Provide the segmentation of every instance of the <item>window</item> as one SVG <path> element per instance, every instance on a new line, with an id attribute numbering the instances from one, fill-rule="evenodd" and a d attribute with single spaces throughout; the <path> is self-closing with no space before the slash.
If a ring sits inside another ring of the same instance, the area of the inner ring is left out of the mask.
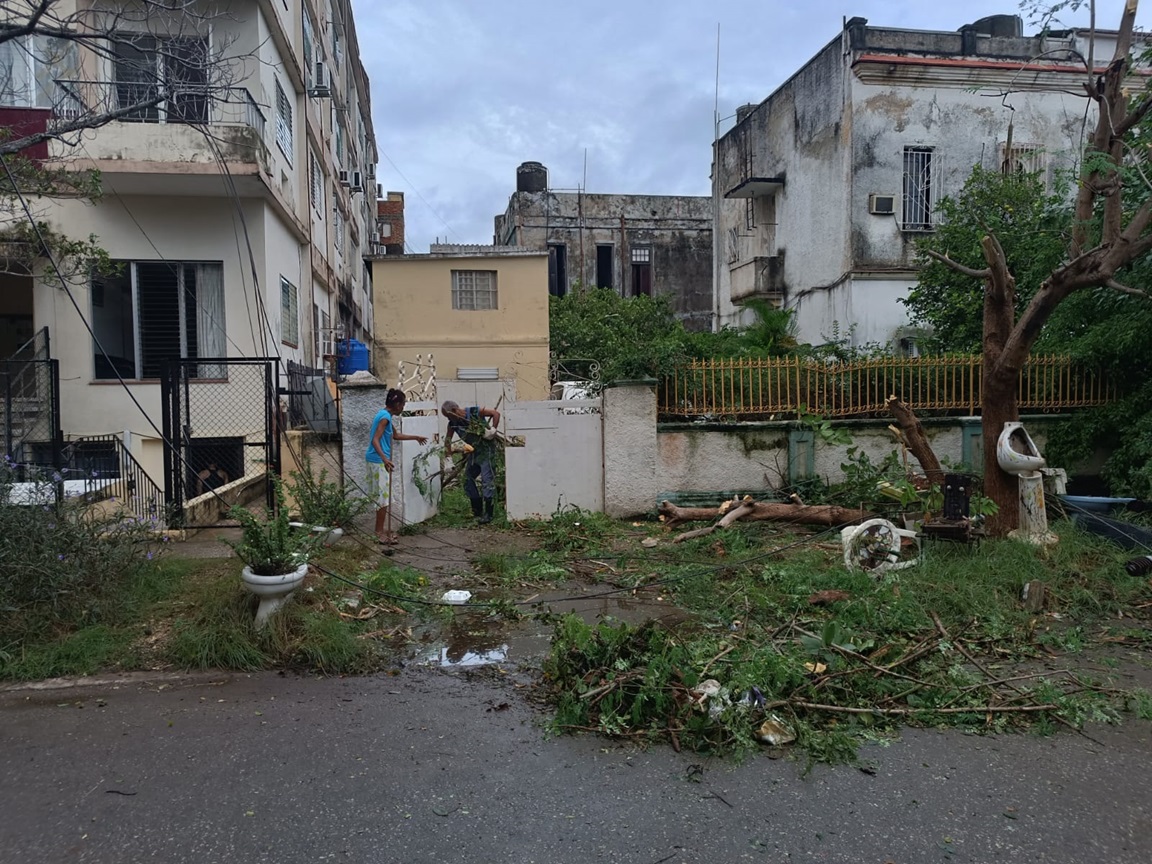
<path id="1" fill-rule="evenodd" d="M 293 143 L 293 132 L 292 105 L 277 78 L 275 82 L 276 110 L 276 140 L 279 148 L 288 161 L 289 165 L 292 165 Z"/>
<path id="2" fill-rule="evenodd" d="M 614 287 L 613 273 L 614 269 L 614 247 L 610 245 L 597 245 L 596 270 L 596 286 L 600 288 L 610 288 Z"/>
<path id="3" fill-rule="evenodd" d="M 335 153 L 335 158 L 337 165 L 340 169 L 346 169 L 345 152 L 346 154 L 345 133 L 343 122 L 338 118 L 335 108 L 333 108 L 333 133 Z"/>
<path id="4" fill-rule="evenodd" d="M 939 198 L 939 159 L 933 147 L 904 147 L 903 182 L 903 212 L 902 229 L 910 231 L 927 231 L 934 227 L 936 216 L 936 205 Z"/>
<path id="5" fill-rule="evenodd" d="M 207 123 L 209 119 L 208 84 L 209 53 L 207 39 L 176 37 L 166 38 L 130 33 L 117 33 L 112 43 L 114 84 L 117 110 L 140 106 L 120 119 L 128 121 L 147 122 Z M 167 99 L 158 99 L 166 93 Z"/>
<path id="6" fill-rule="evenodd" d="M 314 26 L 312 21 L 310 12 L 305 5 L 303 19 L 303 56 L 305 76 L 310 80 L 314 72 L 314 45 L 315 41 Z"/>
<path id="7" fill-rule="evenodd" d="M 338 205 L 334 209 L 333 232 L 333 237 L 334 249 L 337 256 L 342 258 L 345 247 L 345 218 L 343 213 Z"/>
<path id="8" fill-rule="evenodd" d="M 335 355 L 334 338 L 328 312 L 320 310 L 318 306 L 314 306 L 314 313 L 316 317 L 316 353 L 318 360 Z"/>
<path id="9" fill-rule="evenodd" d="M 467 270 L 452 270 L 452 308 L 459 310 L 494 310 L 498 308 L 497 282 L 497 271 Z"/>
<path id="10" fill-rule="evenodd" d="M 645 246 L 636 246 L 631 249 L 631 260 L 632 290 L 633 296 L 652 296 L 652 276 L 651 247 Z"/>
<path id="11" fill-rule="evenodd" d="M 281 275 L 281 336 L 282 342 L 292 347 L 297 347 L 299 343 L 299 319 L 298 288 Z"/>
<path id="12" fill-rule="evenodd" d="M 1048 187 L 1047 154 L 1040 145 L 1032 144 L 1013 144 L 1009 153 L 1007 142 L 1001 142 L 998 148 L 1000 164 L 998 169 L 1004 174 L 1020 174 L 1037 175 L 1047 192 Z"/>
<path id="13" fill-rule="evenodd" d="M 313 150 L 309 147 L 309 181 L 311 206 L 317 213 L 322 215 L 324 211 L 324 176 L 320 163 Z"/>
<path id="14" fill-rule="evenodd" d="M 75 80 L 78 76 L 78 64 L 75 42 L 38 35 L 7 40 L 0 44 L 0 104 L 15 107 L 31 107 L 67 109 L 76 105 Z"/>
<path id="15" fill-rule="evenodd" d="M 566 296 L 568 281 L 566 255 L 567 249 L 566 244 L 548 244 L 549 258 L 549 292 L 552 296 L 561 297 Z"/>
<path id="16" fill-rule="evenodd" d="M 223 267 L 220 262 L 196 263 L 160 262 L 119 262 L 122 271 L 116 276 L 94 278 L 92 285 L 92 324 L 95 337 L 107 356 L 94 345 L 94 377 L 99 380 L 117 378 L 145 379 L 159 377 L 165 361 L 172 359 L 220 358 L 226 356 L 226 335 L 224 313 Z M 199 366 L 196 378 L 223 378 L 224 370 L 217 364 L 206 363 Z"/>

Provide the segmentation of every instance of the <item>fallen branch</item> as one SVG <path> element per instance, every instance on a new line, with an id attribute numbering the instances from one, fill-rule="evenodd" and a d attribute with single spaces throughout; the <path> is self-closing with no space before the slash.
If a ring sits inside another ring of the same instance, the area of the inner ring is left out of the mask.
<path id="1" fill-rule="evenodd" d="M 865 510 L 828 505 L 804 505 L 769 502 L 750 502 L 748 510 L 740 514 L 740 521 L 767 521 L 828 526 L 834 527 L 853 524 L 875 517 L 874 513 Z M 718 508 L 698 507 L 681 507 L 665 500 L 659 507 L 659 514 L 664 517 L 665 524 L 672 526 L 688 522 L 713 520 L 721 515 Z M 744 509 L 743 505 L 735 510 Z"/>
<path id="2" fill-rule="evenodd" d="M 856 708 L 787 700 L 780 704 L 803 709 L 855 714 L 876 714 L 900 716 L 923 714 L 951 714 L 970 713 L 975 714 L 998 713 L 1031 713 L 1045 711 L 1056 711 L 1058 706 L 1050 704 L 1015 706 L 983 706 L 940 708 Z"/>
<path id="3" fill-rule="evenodd" d="M 908 449 L 920 464 L 929 482 L 934 485 L 942 486 L 944 481 L 944 471 L 928 440 L 921 423 L 912 410 L 895 395 L 889 395 L 886 406 L 896 419 Z"/>
<path id="4" fill-rule="evenodd" d="M 680 543 L 686 540 L 708 535 L 719 529 L 726 528 L 743 517 L 753 512 L 755 501 L 745 501 L 727 512 L 715 525 L 682 533 L 673 539 L 673 543 Z"/>

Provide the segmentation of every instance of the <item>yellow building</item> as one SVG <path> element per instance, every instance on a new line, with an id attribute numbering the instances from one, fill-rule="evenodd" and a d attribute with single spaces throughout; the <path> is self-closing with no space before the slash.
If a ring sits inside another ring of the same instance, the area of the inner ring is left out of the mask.
<path id="1" fill-rule="evenodd" d="M 384 256 L 372 259 L 375 318 L 374 370 L 383 381 L 395 382 L 399 363 L 411 364 L 433 355 L 438 382 L 514 382 L 516 399 L 545 400 L 549 393 L 549 329 L 548 254 L 508 247 L 472 246 L 433 246 L 430 254 Z"/>

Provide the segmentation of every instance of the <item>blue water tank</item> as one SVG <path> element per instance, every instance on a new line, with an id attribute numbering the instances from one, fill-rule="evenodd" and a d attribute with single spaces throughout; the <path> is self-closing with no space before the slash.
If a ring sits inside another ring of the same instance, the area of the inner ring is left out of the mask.
<path id="1" fill-rule="evenodd" d="M 369 353 L 368 346 L 358 340 L 342 340 L 337 343 L 338 363 L 338 373 L 343 376 L 350 375 L 359 371 L 367 371 L 369 367 Z"/>

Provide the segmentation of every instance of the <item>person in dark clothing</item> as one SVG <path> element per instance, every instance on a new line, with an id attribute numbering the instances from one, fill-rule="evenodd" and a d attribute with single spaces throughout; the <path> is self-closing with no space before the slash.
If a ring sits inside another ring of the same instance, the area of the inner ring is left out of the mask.
<path id="1" fill-rule="evenodd" d="M 477 406 L 463 408 L 453 401 L 445 401 L 442 406 L 442 413 L 448 420 L 448 427 L 445 443 L 445 453 L 450 455 L 452 438 L 456 437 L 473 449 L 466 454 L 465 475 L 465 491 L 469 499 L 474 517 L 482 524 L 489 524 L 494 517 L 495 478 L 492 461 L 494 453 L 496 432 L 501 416 L 498 410 Z"/>
<path id="2" fill-rule="evenodd" d="M 228 473 L 219 467 L 215 461 L 211 461 L 206 468 L 198 473 L 198 494 L 203 495 L 210 491 L 214 491 L 227 484 L 230 480 Z"/>

